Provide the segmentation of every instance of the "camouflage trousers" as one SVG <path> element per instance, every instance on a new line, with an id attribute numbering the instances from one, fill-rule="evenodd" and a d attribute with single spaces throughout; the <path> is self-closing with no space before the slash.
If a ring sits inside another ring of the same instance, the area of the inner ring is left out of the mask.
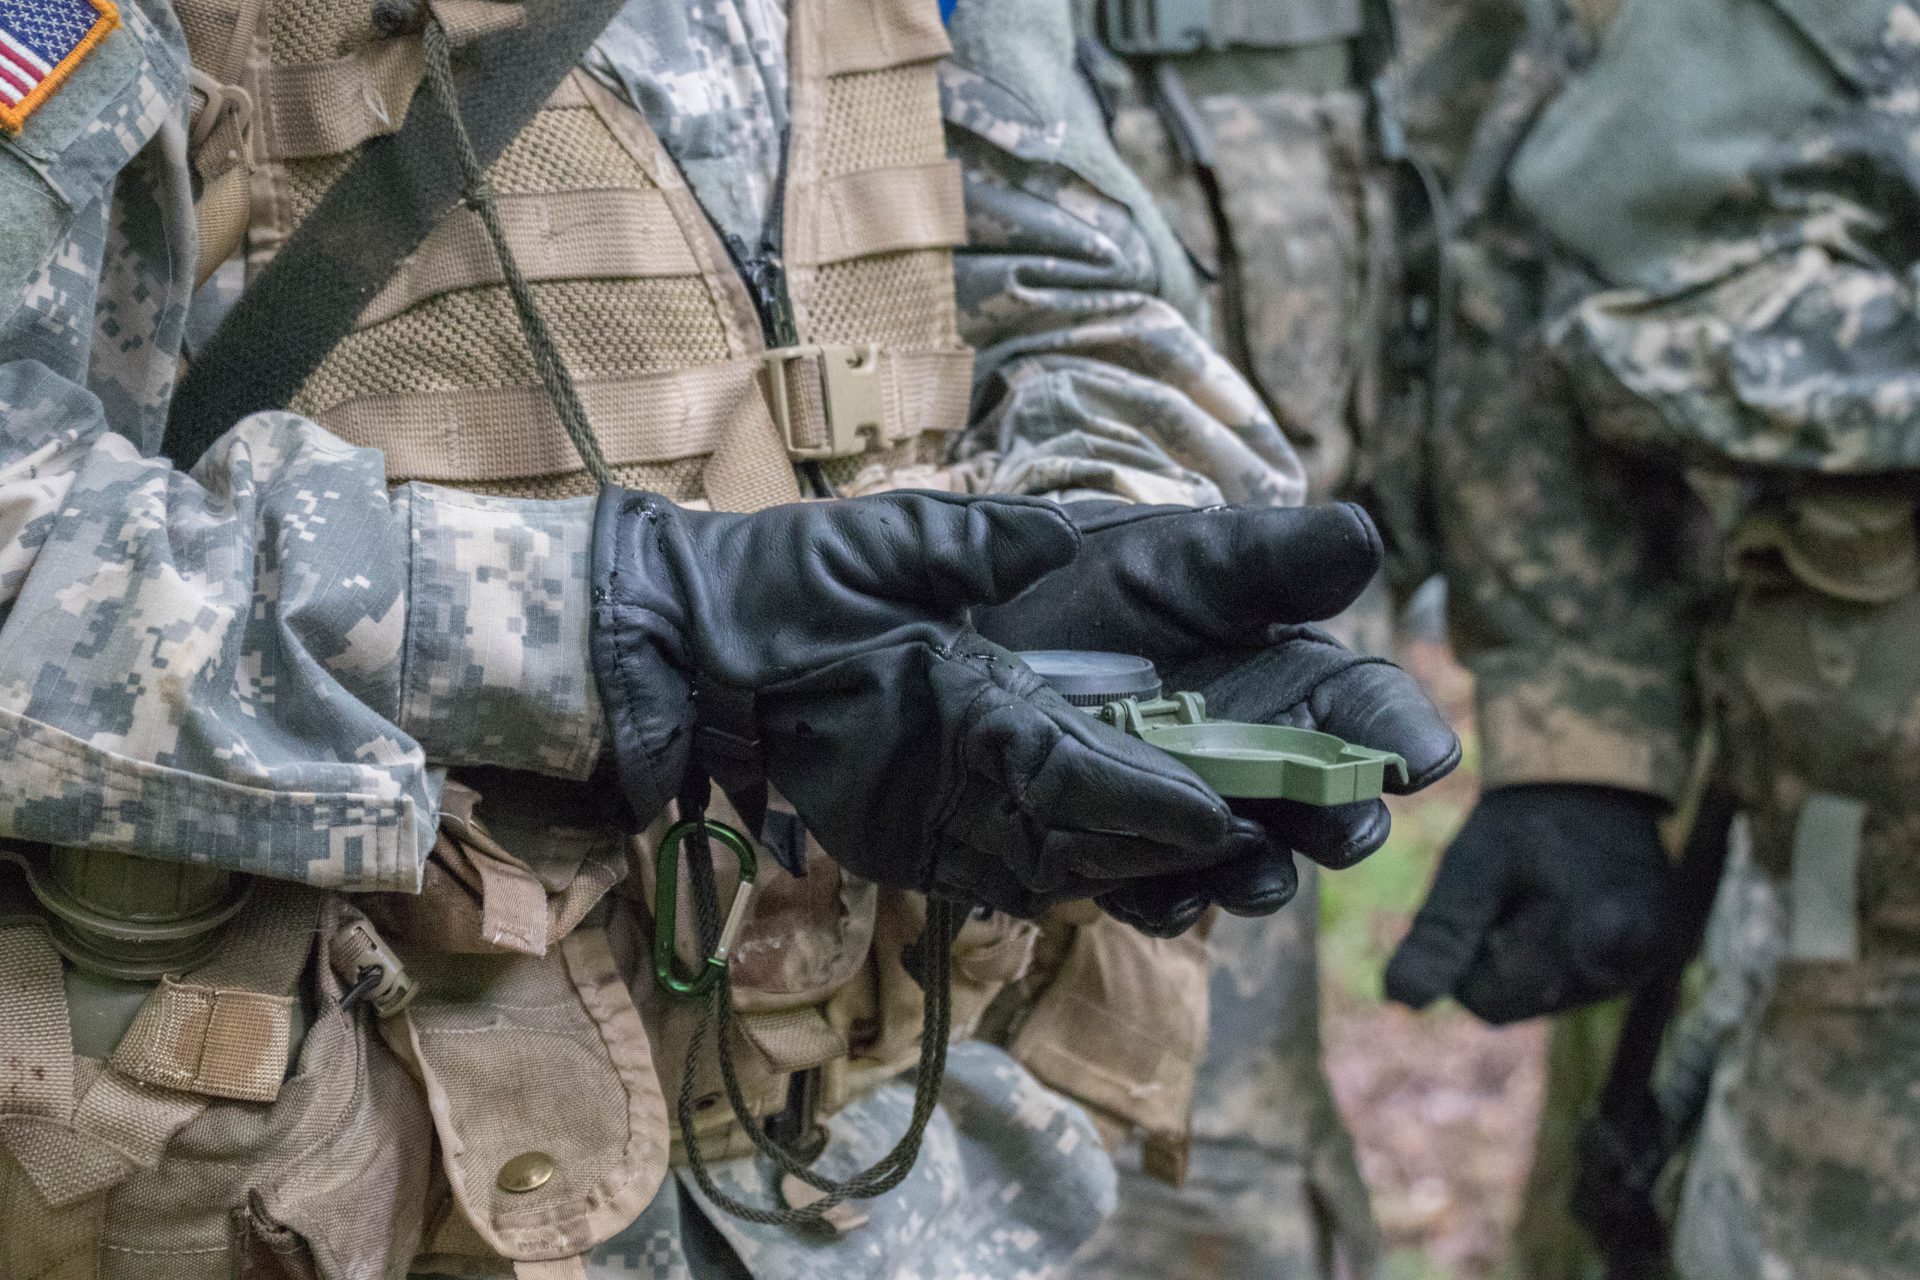
<path id="1" fill-rule="evenodd" d="M 1878 604 L 1852 603 L 1795 583 L 1748 588 L 1714 649 L 1706 685 L 1720 728 L 1723 766 L 1744 807 L 1751 854 L 1738 849 L 1708 936 L 1713 979 L 1686 1032 L 1721 1044 L 1699 1129 L 1680 1187 L 1675 1263 L 1687 1280 L 1910 1280 L 1920 1276 L 1920 592 Z"/>

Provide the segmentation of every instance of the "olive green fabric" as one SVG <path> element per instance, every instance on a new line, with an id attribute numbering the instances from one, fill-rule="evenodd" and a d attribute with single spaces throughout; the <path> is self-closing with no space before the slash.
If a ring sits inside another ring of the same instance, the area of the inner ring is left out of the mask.
<path id="1" fill-rule="evenodd" d="M 1782 138 L 1815 114 L 1836 108 L 1850 91 L 1828 48 L 1866 48 L 1884 25 L 1886 5 L 1737 0 L 1719 4 L 1674 4 L 1664 0 L 1627 0 L 1595 62 L 1543 115 L 1514 161 L 1509 177 L 1518 199 L 1544 227 L 1612 282 L 1654 287 L 1668 275 L 1670 264 L 1706 240 L 1729 194 L 1763 166 Z"/>

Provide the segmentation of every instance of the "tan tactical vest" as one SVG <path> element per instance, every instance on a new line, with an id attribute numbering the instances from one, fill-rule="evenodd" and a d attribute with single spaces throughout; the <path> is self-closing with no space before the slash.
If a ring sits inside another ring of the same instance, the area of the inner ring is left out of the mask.
<path id="1" fill-rule="evenodd" d="M 946 158 L 934 64 L 949 48 L 935 6 L 892 0 L 795 0 L 791 7 L 791 133 L 778 230 L 785 288 L 757 299 L 645 118 L 582 71 L 570 75 L 490 170 L 509 244 L 551 327 L 610 465 L 623 483 L 734 510 L 800 498 L 791 462 L 816 461 L 835 488 L 875 488 L 882 473 L 941 461 L 945 435 L 965 423 L 972 356 L 956 335 L 951 249 L 965 238 L 958 165 Z M 542 390 L 494 254 L 475 212 L 458 208 L 426 239 L 291 403 L 349 441 L 383 449 L 393 481 L 426 480 L 491 492 L 554 498 L 593 489 Z M 197 65 L 237 81 L 251 103 L 251 168 L 243 228 L 250 272 L 264 265 L 350 163 L 360 141 L 398 127 L 422 65 L 418 37 L 375 38 L 363 6 L 241 0 L 245 10 L 207 16 L 222 0 L 183 4 Z M 517 5 L 470 0 L 432 6 L 456 40 L 513 17 Z M 230 159 L 217 145 L 198 152 L 207 187 L 236 185 Z M 208 240 L 232 239 L 232 214 Z M 196 137 L 216 129 L 203 110 Z"/>
<path id="2" fill-rule="evenodd" d="M 653 836 L 633 844 L 561 811 L 559 783 L 492 778 L 450 784 L 423 894 L 340 898 L 263 885 L 260 901 L 284 904 L 229 940 L 204 973 L 158 987 L 110 1064 L 73 1056 L 57 960 L 37 925 L 0 923 L 0 971 L 34 980 L 0 987 L 0 1025 L 30 1028 L 28 1111 L 0 1106 L 0 1278 L 293 1276 L 348 1280 L 417 1267 L 452 1274 L 575 1275 L 579 1257 L 626 1226 L 656 1194 L 675 1148 L 662 1098 L 677 1093 L 694 1007 L 663 995 L 649 967 Z M 957 338 L 951 252 L 964 236 L 958 167 L 946 158 L 934 66 L 948 46 L 934 5 L 916 0 L 791 0 L 791 131 L 780 226 L 785 296 L 756 299 L 658 139 L 636 111 L 576 70 L 489 170 L 507 233 L 618 478 L 684 500 L 743 510 L 801 497 L 797 463 L 844 494 L 941 483 L 945 439 L 967 416 L 972 356 Z M 391 477 L 506 494 L 562 497 L 593 489 L 539 383 L 495 258 L 473 213 L 459 208 L 425 240 L 292 403 L 349 441 L 383 449 Z M 373 33 L 367 5 L 320 0 L 176 0 L 196 65 L 191 137 L 204 277 L 242 249 L 249 275 L 270 260 L 369 139 L 398 130 L 423 72 L 418 35 Z M 913 1061 L 922 997 L 898 959 L 925 919 L 922 901 L 848 878 L 815 844 L 801 879 L 764 860 L 750 921 L 734 952 L 740 1069 L 755 1112 L 830 1111 Z M 1196 1049 L 1145 1030 L 1113 1049 L 1111 1002 L 1191 1012 L 1205 991 L 1203 943 L 1170 944 L 1193 963 L 1120 965 L 1135 979 L 1108 983 L 1098 940 L 1144 942 L 1109 922 L 1084 928 L 1051 967 L 1092 975 L 1077 991 L 1055 982 L 1028 1016 L 1015 1049 L 1044 1073 L 1050 1044 L 1076 1038 L 1100 1048 L 1059 1058 L 1053 1076 L 1105 1062 L 1090 1099 L 1147 1129 L 1179 1129 Z M 1000 916 L 967 923 L 954 947 L 954 1032 L 968 1036 L 996 993 L 1029 969 L 1037 928 Z M 406 1010 L 343 1012 L 341 996 L 376 943 L 403 964 L 421 994 Z M 715 1160 L 749 1150 L 714 1079 L 697 1081 L 702 1151 Z M 455 42 L 520 20 L 519 5 L 499 0 L 431 0 Z M 290 1014 L 303 970 L 310 1025 L 295 1073 L 281 1082 L 274 1054 L 297 1042 Z M 285 903 L 320 916 L 319 930 L 286 924 Z M 1181 973 L 1180 994 L 1154 984 Z"/>

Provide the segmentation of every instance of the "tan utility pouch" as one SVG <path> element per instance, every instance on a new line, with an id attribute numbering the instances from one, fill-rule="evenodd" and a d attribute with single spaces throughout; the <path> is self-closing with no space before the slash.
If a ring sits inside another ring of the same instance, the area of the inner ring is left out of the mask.
<path id="1" fill-rule="evenodd" d="M 1013 1040 L 1010 1052 L 1043 1082 L 1092 1108 L 1110 1139 L 1135 1130 L 1143 1135 L 1145 1171 L 1176 1186 L 1185 1176 L 1196 1074 L 1205 1052 L 1209 1011 L 1209 950 L 1202 927 L 1174 939 L 1151 939 L 1108 917 L 1088 912 L 1072 931 L 1055 976 L 1040 993 Z"/>
<path id="2" fill-rule="evenodd" d="M 667 1167 L 667 1118 L 648 1037 L 600 928 L 571 932 L 545 956 L 405 953 L 406 965 L 421 994 L 405 1011 L 381 1024 L 385 1039 L 416 1073 L 425 1088 L 451 1193 L 469 1230 L 440 1231 L 429 1251 L 461 1252 L 457 1242 L 477 1236 L 493 1254 L 522 1263 L 577 1257 L 625 1228 L 654 1197 Z"/>
<path id="3" fill-rule="evenodd" d="M 925 1011 L 925 992 L 902 965 L 902 953 L 921 936 L 927 917 L 927 900 L 917 893 L 888 889 L 881 892 L 870 965 L 860 981 L 845 986 L 828 1009 L 828 1017 L 847 1040 L 850 1055 L 828 1070 L 822 1093 L 826 1109 L 834 1109 L 916 1064 Z M 954 939 L 951 951 L 951 1038 L 957 1042 L 973 1036 L 987 1008 L 1005 988 L 1025 976 L 1032 963 L 1039 926 L 999 913 L 968 919 Z"/>
<path id="4" fill-rule="evenodd" d="M 0 1195 L 0 1276 L 8 1280 L 224 1280 L 232 1275 L 349 1280 L 394 1274 L 414 1251 L 423 1219 L 431 1151 L 425 1109 L 404 1072 L 340 1006 L 341 990 L 328 962 L 339 902 L 303 887 L 260 882 L 217 953 L 204 966 L 156 987 L 108 1064 L 72 1055 L 62 965 L 39 924 L 0 924 Z M 303 970 L 312 974 L 312 1016 L 292 1075 L 286 1075 L 297 989 Z"/>

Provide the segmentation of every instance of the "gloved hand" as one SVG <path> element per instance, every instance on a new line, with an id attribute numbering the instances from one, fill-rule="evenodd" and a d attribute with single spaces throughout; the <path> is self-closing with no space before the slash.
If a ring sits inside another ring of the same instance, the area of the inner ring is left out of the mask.
<path id="1" fill-rule="evenodd" d="M 1556 1013 L 1623 994 L 1651 961 L 1665 926 L 1671 867 L 1657 828 L 1664 802 L 1651 795 L 1612 787 L 1563 784 L 1528 784 L 1500 788 L 1484 795 L 1443 857 L 1428 898 L 1386 969 L 1387 996 L 1418 1009 L 1449 993 L 1481 1019 L 1496 1024 Z"/>
<path id="2" fill-rule="evenodd" d="M 1044 501 L 904 493 L 782 507 L 747 515 L 688 511 L 659 496 L 607 488 L 595 516 L 592 657 L 624 792 L 643 821 L 677 795 L 695 763 L 696 742 L 719 728 L 736 734 L 833 858 L 861 877 L 1031 916 L 1054 900 L 1110 894 L 1130 879 L 1230 862 L 1262 847 L 1263 835 L 1181 764 L 1070 706 L 1005 650 L 981 638 L 967 623 L 968 606 L 1003 601 L 1075 557 L 1080 538 L 1058 506 Z M 745 705 L 746 741 L 717 714 Z"/>
<path id="3" fill-rule="evenodd" d="M 1080 556 L 1008 603 L 975 611 L 981 633 L 1012 649 L 1092 649 L 1133 654 L 1155 662 L 1167 690 L 1200 692 L 1212 717 L 1320 729 L 1365 746 L 1397 752 L 1407 760 L 1409 781 L 1395 790 L 1416 791 L 1448 773 L 1459 761 L 1459 741 L 1413 679 L 1386 661 L 1357 655 L 1304 623 L 1333 616 L 1353 602 L 1379 568 L 1380 538 L 1363 510 L 1350 504 L 1287 509 L 1250 505 L 1195 508 L 1076 501 L 1062 507 L 1083 535 Z M 1239 914 L 1266 914 L 1285 904 L 1298 887 L 1290 849 L 1331 867 L 1347 867 L 1384 844 L 1391 822 L 1380 800 L 1328 808 L 1283 801 L 1237 800 L 1234 812 L 1259 822 L 1271 837 L 1266 848 L 1228 864 L 1141 881 L 1101 899 L 1103 907 L 1144 932 L 1165 936 L 1182 932 L 1213 902 Z"/>

